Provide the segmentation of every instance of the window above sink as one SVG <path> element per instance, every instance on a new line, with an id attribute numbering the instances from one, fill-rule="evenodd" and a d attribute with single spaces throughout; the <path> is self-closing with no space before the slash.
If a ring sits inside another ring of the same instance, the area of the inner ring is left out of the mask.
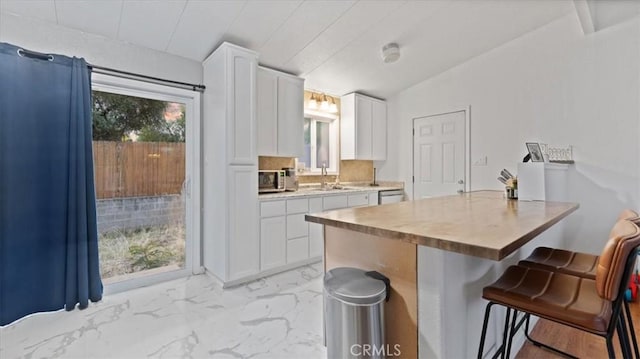
<path id="1" fill-rule="evenodd" d="M 298 163 L 300 168 L 304 168 L 304 172 L 299 172 L 299 175 L 320 175 L 324 163 L 326 167 L 329 175 L 336 175 L 339 171 L 338 125 L 338 116 L 324 113 L 307 110 L 304 116 L 304 156 L 298 158 Z"/>

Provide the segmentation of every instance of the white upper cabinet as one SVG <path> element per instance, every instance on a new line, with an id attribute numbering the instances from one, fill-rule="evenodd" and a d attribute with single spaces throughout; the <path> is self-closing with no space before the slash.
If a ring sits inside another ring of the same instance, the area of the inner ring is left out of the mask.
<path id="1" fill-rule="evenodd" d="M 257 76 L 257 123 L 258 155 L 276 156 L 278 152 L 278 77 L 269 72 L 259 68 Z"/>
<path id="2" fill-rule="evenodd" d="M 372 103 L 372 156 L 371 160 L 386 160 L 387 142 L 387 109 L 386 102 L 375 100 Z"/>
<path id="3" fill-rule="evenodd" d="M 386 160 L 387 141 L 386 137 L 387 123 L 386 102 L 356 93 L 352 93 L 341 98 L 341 159 L 346 160 Z"/>
<path id="4" fill-rule="evenodd" d="M 258 132 L 257 149 L 258 155 L 268 156 L 301 157 L 304 153 L 304 108 L 304 80 L 288 74 L 265 68 L 259 66 L 257 79 L 258 83 L 257 104 L 257 122 Z"/>
<path id="5" fill-rule="evenodd" d="M 228 43 L 224 43 L 203 63 L 204 81 L 207 87 L 204 97 L 204 125 L 210 132 L 202 139 L 206 143 L 212 140 L 225 146 L 217 148 L 211 154 L 225 158 L 227 165 L 257 165 L 256 141 L 256 87 L 257 53 Z M 213 140 L 219 137 L 224 141 Z"/>

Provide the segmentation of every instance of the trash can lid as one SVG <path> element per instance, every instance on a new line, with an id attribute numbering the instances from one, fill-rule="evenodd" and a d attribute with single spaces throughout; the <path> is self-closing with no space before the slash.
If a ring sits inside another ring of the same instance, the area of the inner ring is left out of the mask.
<path id="1" fill-rule="evenodd" d="M 386 296 L 386 286 L 384 282 L 366 275 L 364 270 L 353 268 L 342 267 L 332 269 L 327 272 L 324 277 L 324 288 L 327 293 L 333 297 L 347 303 L 357 305 L 373 305 L 385 300 Z"/>

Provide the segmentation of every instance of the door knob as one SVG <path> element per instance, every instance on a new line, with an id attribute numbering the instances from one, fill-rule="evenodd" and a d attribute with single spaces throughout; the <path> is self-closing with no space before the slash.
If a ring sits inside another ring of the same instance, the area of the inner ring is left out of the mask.
<path id="1" fill-rule="evenodd" d="M 464 184 L 464 181 L 461 179 L 456 183 L 460 184 Z"/>

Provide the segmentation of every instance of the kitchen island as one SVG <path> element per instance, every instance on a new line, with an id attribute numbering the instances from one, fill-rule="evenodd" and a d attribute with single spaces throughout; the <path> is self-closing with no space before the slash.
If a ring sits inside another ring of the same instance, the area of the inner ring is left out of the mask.
<path id="1" fill-rule="evenodd" d="M 345 266 L 379 271 L 391 279 L 392 296 L 385 308 L 385 328 L 387 344 L 399 344 L 402 358 L 463 358 L 476 356 L 484 304 L 481 298 L 482 288 L 496 279 L 504 267 L 520 259 L 520 251 L 528 253 L 527 243 L 535 238 L 533 245 L 557 245 L 562 234 L 561 230 L 547 231 L 567 216 L 578 208 L 578 204 L 557 202 L 527 202 L 505 199 L 501 191 L 478 191 L 458 195 L 425 199 L 379 206 L 345 209 L 306 216 L 306 221 L 324 224 L 324 270 Z M 495 350 L 498 330 L 495 325 L 487 340 L 487 351 Z"/>

